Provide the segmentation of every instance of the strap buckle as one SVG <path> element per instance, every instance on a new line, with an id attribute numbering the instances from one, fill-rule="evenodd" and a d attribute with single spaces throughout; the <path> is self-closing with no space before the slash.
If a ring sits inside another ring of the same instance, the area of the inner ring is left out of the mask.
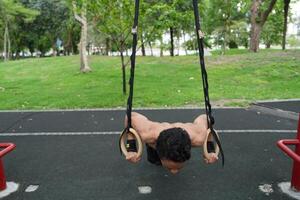
<path id="1" fill-rule="evenodd" d="M 202 39 L 206 36 L 205 35 L 201 30 L 198 30 L 199 38 Z"/>
<path id="2" fill-rule="evenodd" d="M 137 26 L 133 28 L 132 29 L 132 34 L 137 34 L 137 30 L 138 30 Z"/>

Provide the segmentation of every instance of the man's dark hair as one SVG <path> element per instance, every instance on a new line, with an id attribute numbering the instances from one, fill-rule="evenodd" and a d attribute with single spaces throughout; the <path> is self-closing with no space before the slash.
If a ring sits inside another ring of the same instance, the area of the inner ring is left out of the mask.
<path id="1" fill-rule="evenodd" d="M 183 162 L 191 158 L 191 142 L 190 138 L 188 134 L 184 129 L 180 128 L 170 128 L 172 129 L 167 129 L 161 132 L 157 140 L 156 144 L 156 148 L 158 155 L 160 159 L 166 159 L 171 160 L 175 162 Z"/>

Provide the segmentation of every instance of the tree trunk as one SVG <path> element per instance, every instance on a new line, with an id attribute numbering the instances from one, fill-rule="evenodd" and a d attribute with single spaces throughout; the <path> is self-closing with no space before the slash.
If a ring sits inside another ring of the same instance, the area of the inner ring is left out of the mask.
<path id="1" fill-rule="evenodd" d="M 271 44 L 272 43 L 268 42 L 265 44 L 266 46 L 265 45 L 266 49 L 270 49 L 271 45 Z"/>
<path id="2" fill-rule="evenodd" d="M 11 42 L 8 28 L 7 31 L 7 35 L 8 49 L 7 48 L 8 52 L 7 50 L 8 60 L 9 60 L 12 55 L 11 54 Z"/>
<path id="3" fill-rule="evenodd" d="M 251 29 L 250 47 L 250 50 L 253 52 L 257 52 L 259 48 L 260 36 L 261 32 L 261 28 L 263 28 L 259 25 L 261 24 L 255 23 L 256 24 L 252 24 Z"/>
<path id="4" fill-rule="evenodd" d="M 160 42 L 160 57 L 163 57 L 163 48 L 164 50 L 163 45 L 163 40 L 161 35 Z"/>
<path id="5" fill-rule="evenodd" d="M 4 61 L 8 61 L 10 59 L 11 45 L 9 34 L 9 31 L 7 21 L 5 25 L 4 38 Z"/>
<path id="6" fill-rule="evenodd" d="M 141 34 L 141 44 L 142 42 L 141 46 L 142 56 L 146 56 L 145 46 L 144 41 L 143 34 Z"/>
<path id="7" fill-rule="evenodd" d="M 109 55 L 110 45 L 110 40 L 111 39 L 107 38 L 105 40 L 106 45 L 105 50 L 105 55 L 108 56 Z"/>
<path id="8" fill-rule="evenodd" d="M 120 55 L 121 55 L 122 70 L 122 74 L 123 88 L 123 93 L 125 96 L 126 92 L 126 72 L 125 67 L 126 67 L 125 65 L 123 51 L 123 47 L 121 47 Z"/>
<path id="9" fill-rule="evenodd" d="M 288 16 L 289 8 L 290 0 L 284 0 L 284 24 L 283 31 L 282 46 L 282 50 L 285 50 L 286 48 L 286 36 L 287 30 Z"/>
<path id="10" fill-rule="evenodd" d="M 4 50 L 4 61 L 7 61 L 7 26 L 5 27 L 4 36 L 4 42 L 3 46 Z"/>
<path id="11" fill-rule="evenodd" d="M 16 60 L 20 59 L 21 55 L 20 57 L 21 50 L 19 48 L 16 50 L 15 57 Z"/>
<path id="12" fill-rule="evenodd" d="M 266 10 L 264 11 L 260 11 L 260 7 L 262 2 L 262 0 L 254 0 L 252 1 L 251 12 L 251 26 L 250 47 L 250 51 L 255 52 L 257 52 L 259 49 L 259 44 L 260 36 L 263 26 L 265 23 L 277 0 L 271 0 Z"/>
<path id="13" fill-rule="evenodd" d="M 181 55 L 180 54 L 180 36 L 178 33 L 177 38 L 177 56 Z"/>
<path id="14" fill-rule="evenodd" d="M 52 56 L 55 57 L 57 56 L 57 50 L 56 43 L 55 43 L 51 45 L 53 46 L 52 47 L 53 51 Z"/>
<path id="15" fill-rule="evenodd" d="M 64 49 L 65 53 L 64 54 L 69 56 L 72 49 L 72 32 L 70 29 L 68 32 L 68 37 L 67 42 Z"/>
<path id="16" fill-rule="evenodd" d="M 227 43 L 226 45 L 227 41 L 227 23 L 226 25 L 227 21 L 227 19 L 224 23 L 223 30 L 224 31 L 223 34 L 224 34 L 223 37 L 224 40 L 223 41 L 221 49 L 221 55 L 225 55 L 226 51 L 226 47 Z"/>
<path id="17" fill-rule="evenodd" d="M 250 51 L 255 52 L 257 52 L 259 48 L 259 41 L 261 28 L 259 22 L 258 24 L 257 20 L 259 13 L 258 14 L 259 10 L 260 2 L 259 0 L 253 0 L 251 10 L 251 20 L 250 43 Z"/>
<path id="18" fill-rule="evenodd" d="M 222 48 L 220 49 L 222 49 L 221 54 L 224 55 L 225 55 L 226 51 L 226 43 L 227 37 L 226 30 L 225 30 L 224 34 L 224 38 L 223 36 L 224 40 L 222 44 Z"/>
<path id="19" fill-rule="evenodd" d="M 183 47 L 184 45 L 185 55 L 189 55 L 188 54 L 186 43 L 186 36 L 184 31 L 183 33 L 183 39 L 184 43 Z"/>
<path id="20" fill-rule="evenodd" d="M 88 64 L 87 51 L 86 52 L 87 44 L 87 37 L 88 25 L 86 15 L 86 5 L 83 5 L 81 12 L 81 16 L 77 15 L 76 12 L 76 5 L 74 1 L 73 0 L 73 5 L 75 17 L 81 24 L 81 37 L 79 45 L 79 47 L 81 63 L 80 71 L 84 73 L 92 71 Z"/>
<path id="21" fill-rule="evenodd" d="M 230 16 L 230 12 L 228 12 L 227 15 L 227 17 L 224 23 L 224 40 L 222 46 L 222 55 L 225 55 L 226 53 L 226 49 L 229 45 L 229 39 L 227 38 L 230 38 L 230 19 L 229 21 Z"/>
<path id="22" fill-rule="evenodd" d="M 226 53 L 226 49 L 229 45 L 229 40 L 231 39 L 229 39 L 231 35 L 230 29 L 231 19 L 231 2 L 230 0 L 226 0 L 224 3 L 228 6 L 225 7 L 227 7 L 225 15 L 226 15 L 226 19 L 224 23 L 224 36 L 223 49 L 222 54 L 225 55 Z"/>
<path id="23" fill-rule="evenodd" d="M 170 33 L 171 43 L 170 52 L 170 56 L 172 56 L 173 58 L 174 54 L 174 28 L 172 27 L 170 27 Z"/>
<path id="24" fill-rule="evenodd" d="M 87 72 L 91 71 L 91 69 L 88 64 L 87 51 L 86 53 L 87 41 L 87 36 L 88 26 L 86 16 L 86 10 L 85 8 L 82 12 L 82 17 L 84 24 L 83 22 L 82 29 L 81 47 L 82 57 L 83 61 L 82 62 L 81 69 L 80 67 L 81 72 Z"/>
<path id="25" fill-rule="evenodd" d="M 148 44 L 150 48 L 151 56 L 153 56 L 153 51 L 151 42 L 149 40 Z"/>

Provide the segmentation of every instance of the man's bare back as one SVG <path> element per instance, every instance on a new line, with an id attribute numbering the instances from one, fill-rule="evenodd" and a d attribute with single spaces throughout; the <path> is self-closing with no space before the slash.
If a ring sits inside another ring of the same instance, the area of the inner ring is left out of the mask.
<path id="1" fill-rule="evenodd" d="M 152 121 L 143 115 L 135 112 L 133 112 L 132 115 L 132 125 L 135 130 L 139 133 L 141 137 L 144 142 L 150 145 L 154 145 L 153 148 L 155 148 L 155 144 L 158 137 L 160 133 L 164 130 L 172 128 L 181 128 L 185 130 L 189 135 L 191 139 L 192 145 L 193 147 L 202 146 L 204 142 L 205 138 L 207 134 L 207 126 L 206 117 L 205 115 L 201 115 L 195 119 L 193 123 L 182 123 L 176 122 L 178 123 L 156 122 Z"/>
<path id="2" fill-rule="evenodd" d="M 176 122 L 178 123 L 156 122 L 152 121 L 143 115 L 135 112 L 132 112 L 132 127 L 138 132 L 141 137 L 142 141 L 149 145 L 154 149 L 156 148 L 156 142 L 161 132 L 168 129 L 175 128 L 180 128 L 186 131 L 190 138 L 192 147 L 198 147 L 203 146 L 205 140 L 208 132 L 207 121 L 206 115 L 201 115 L 196 118 L 192 123 L 184 123 Z M 217 154 L 211 153 L 209 158 L 205 158 L 206 163 L 213 163 L 218 159 Z M 141 159 L 137 157 L 135 153 L 131 153 L 126 159 L 135 163 Z M 134 139 L 133 136 L 129 136 L 129 139 Z M 124 121 L 127 123 L 127 120 Z"/>

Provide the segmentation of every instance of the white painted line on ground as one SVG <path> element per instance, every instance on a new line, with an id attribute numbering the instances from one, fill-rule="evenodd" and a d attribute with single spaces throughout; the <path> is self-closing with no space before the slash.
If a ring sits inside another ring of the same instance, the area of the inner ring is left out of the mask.
<path id="1" fill-rule="evenodd" d="M 25 192 L 29 193 L 34 192 L 39 188 L 39 185 L 29 185 L 25 190 Z"/>
<path id="2" fill-rule="evenodd" d="M 264 194 L 268 196 L 275 191 L 273 189 L 272 187 L 272 184 L 262 184 L 264 185 L 259 185 L 259 187 L 258 187 L 261 192 L 266 193 Z"/>
<path id="3" fill-rule="evenodd" d="M 224 133 L 297 133 L 297 131 L 295 130 L 267 130 L 261 129 L 263 130 L 220 130 L 218 131 L 217 129 L 217 132 Z"/>
<path id="4" fill-rule="evenodd" d="M 47 132 L 29 133 L 2 133 L 1 132 L 0 137 L 3 136 L 3 137 L 6 136 L 10 137 L 15 136 L 76 136 L 93 135 L 117 135 L 121 134 L 121 130 L 120 132 Z"/>
<path id="5" fill-rule="evenodd" d="M 152 192 L 152 188 L 149 186 L 139 186 L 138 189 L 140 194 L 150 194 Z"/>
<path id="6" fill-rule="evenodd" d="M 5 137 L 24 136 L 75 136 L 94 135 L 118 135 L 122 133 L 122 131 L 119 131 L 115 132 L 46 132 L 26 133 L 0 133 L 0 137 Z M 222 133 L 297 133 L 297 131 L 295 130 L 267 130 L 261 129 L 263 130 L 217 130 L 217 132 Z"/>

